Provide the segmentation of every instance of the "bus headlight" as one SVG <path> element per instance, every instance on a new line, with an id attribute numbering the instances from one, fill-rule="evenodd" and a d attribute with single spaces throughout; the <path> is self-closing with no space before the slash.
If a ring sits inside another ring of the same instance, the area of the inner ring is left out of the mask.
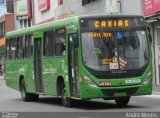
<path id="1" fill-rule="evenodd" d="M 151 70 L 150 72 L 148 72 L 146 77 L 143 83 L 144 84 L 146 84 L 150 81 L 152 74 Z"/>
<path id="2" fill-rule="evenodd" d="M 97 86 L 88 76 L 84 75 L 83 74 L 83 78 L 86 83 L 90 86 L 93 87 L 97 87 Z"/>

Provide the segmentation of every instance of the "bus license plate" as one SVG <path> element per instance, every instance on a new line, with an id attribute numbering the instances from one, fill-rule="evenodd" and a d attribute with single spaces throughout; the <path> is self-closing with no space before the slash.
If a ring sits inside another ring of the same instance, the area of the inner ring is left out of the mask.
<path id="1" fill-rule="evenodd" d="M 127 85 L 128 84 L 130 84 L 133 83 L 131 84 L 136 83 L 140 83 L 141 82 L 140 79 L 134 79 L 132 80 L 126 80 Z"/>

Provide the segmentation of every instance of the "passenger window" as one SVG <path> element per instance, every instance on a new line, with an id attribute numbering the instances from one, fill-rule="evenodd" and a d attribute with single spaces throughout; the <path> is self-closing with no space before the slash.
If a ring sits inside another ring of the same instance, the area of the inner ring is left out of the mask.
<path id="1" fill-rule="evenodd" d="M 10 46 L 11 48 L 10 44 L 10 40 L 6 40 L 6 59 L 10 59 Z"/>
<path id="2" fill-rule="evenodd" d="M 50 30 L 52 31 L 48 31 L 44 33 L 44 56 L 49 57 L 50 56 L 54 56 L 54 30 Z"/>
<path id="3" fill-rule="evenodd" d="M 18 59 L 22 59 L 24 56 L 24 37 L 18 37 L 18 40 L 17 45 L 18 43 L 17 49 L 18 47 L 17 53 L 17 57 Z"/>
<path id="4" fill-rule="evenodd" d="M 10 54 L 10 59 L 16 59 L 16 55 L 17 45 L 17 40 L 18 39 L 15 38 L 11 39 L 11 46 L 9 54 L 10 52 L 9 56 Z"/>
<path id="5" fill-rule="evenodd" d="M 66 44 L 65 33 L 65 29 L 59 29 L 57 30 L 56 31 L 56 36 L 55 49 L 56 47 L 55 51 L 55 55 L 58 56 L 65 56 L 66 54 Z"/>
<path id="6" fill-rule="evenodd" d="M 25 36 L 25 57 L 27 58 L 31 58 L 32 56 L 32 51 L 33 53 L 32 46 L 33 46 L 32 41 L 32 35 L 29 35 Z"/>

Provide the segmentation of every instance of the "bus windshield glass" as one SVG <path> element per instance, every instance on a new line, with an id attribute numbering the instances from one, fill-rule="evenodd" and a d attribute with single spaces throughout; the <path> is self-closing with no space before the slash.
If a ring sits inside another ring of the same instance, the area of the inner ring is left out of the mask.
<path id="1" fill-rule="evenodd" d="M 139 69 L 145 66 L 149 61 L 149 53 L 148 49 L 149 49 L 147 41 L 146 36 L 145 30 L 133 30 L 121 31 L 117 31 L 113 30 L 115 31 L 104 31 L 82 32 L 81 37 L 82 42 L 82 46 L 83 62 L 85 66 L 91 69 L 98 71 L 102 71 L 121 70 L 128 70 Z"/>
<path id="2" fill-rule="evenodd" d="M 98 71 L 104 71 L 125 70 L 131 70 L 144 68 L 148 63 L 149 61 L 149 45 L 147 40 L 146 27 L 145 21 L 143 17 L 138 16 L 132 17 L 128 16 L 128 17 L 119 16 L 115 17 L 107 16 L 109 17 L 100 17 L 86 18 L 80 19 L 81 29 L 82 50 L 83 62 L 85 66 L 93 70 Z"/>

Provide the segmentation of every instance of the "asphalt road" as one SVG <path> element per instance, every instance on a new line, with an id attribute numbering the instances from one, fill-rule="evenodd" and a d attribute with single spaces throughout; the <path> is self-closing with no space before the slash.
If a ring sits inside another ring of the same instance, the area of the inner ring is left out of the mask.
<path id="1" fill-rule="evenodd" d="M 105 101 L 101 99 L 92 100 L 86 101 L 76 101 L 76 103 L 73 108 L 66 108 L 61 105 L 61 100 L 62 99 L 48 96 L 42 96 L 38 102 L 24 102 L 21 100 L 21 96 L 20 93 L 14 90 L 7 87 L 6 87 L 4 82 L 2 83 L 1 81 L 0 86 L 0 111 L 3 112 L 48 112 L 160 112 L 160 93 L 159 95 L 157 91 L 155 94 L 147 96 L 136 97 L 132 97 L 127 107 L 121 108 L 116 105 L 114 101 Z"/>
<path id="2" fill-rule="evenodd" d="M 18 92 L 10 88 L 9 88 L 5 85 L 5 81 L 0 80 L 0 118 L 140 118 L 138 117 L 145 118 L 160 118 L 160 92 L 155 92 L 154 91 L 152 95 L 137 97 L 132 97 L 128 105 L 128 106 L 122 108 L 117 106 L 114 101 L 105 101 L 101 99 L 92 100 L 86 101 L 75 101 L 75 104 L 73 108 L 67 108 L 63 107 L 61 103 L 61 99 L 49 96 L 41 96 L 38 102 L 22 102 L 20 92 Z"/>

